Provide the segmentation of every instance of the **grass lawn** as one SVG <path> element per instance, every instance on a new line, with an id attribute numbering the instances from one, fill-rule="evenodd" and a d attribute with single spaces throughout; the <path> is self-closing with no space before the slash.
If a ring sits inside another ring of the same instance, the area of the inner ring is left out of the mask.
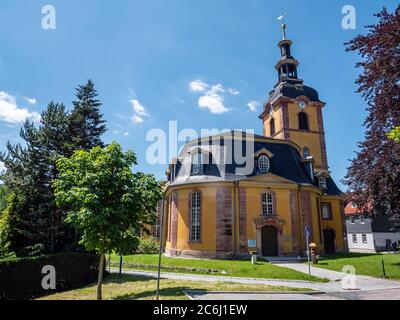
<path id="1" fill-rule="evenodd" d="M 322 260 L 317 267 L 324 268 L 336 271 L 342 271 L 342 267 L 349 265 L 354 266 L 358 275 L 365 275 L 380 278 L 382 278 L 382 261 L 384 259 L 387 278 L 390 279 L 400 280 L 400 254 L 353 254 L 342 254 L 326 256 L 326 260 Z"/>
<path id="2" fill-rule="evenodd" d="M 187 290 L 229 291 L 272 292 L 293 291 L 291 292 L 313 291 L 309 289 L 289 288 L 285 287 L 258 285 L 247 285 L 228 283 L 213 283 L 167 280 L 161 279 L 160 298 L 163 300 L 186 300 L 188 299 L 182 291 Z M 118 275 L 109 275 L 105 280 L 103 287 L 103 300 L 155 300 L 156 280 L 137 276 L 123 275 L 120 279 Z M 56 294 L 50 295 L 43 298 L 41 300 L 96 300 L 96 285 L 94 284 L 84 288 Z"/>
<path id="3" fill-rule="evenodd" d="M 311 277 L 306 274 L 277 266 L 266 262 L 259 262 L 253 266 L 250 261 L 226 260 L 207 260 L 193 259 L 171 258 L 162 256 L 162 272 L 205 274 L 219 276 L 247 277 L 258 278 L 301 280 L 324 282 L 328 280 L 315 277 Z M 158 260 L 158 255 L 152 255 L 138 254 L 123 257 L 124 268 L 131 269 L 154 271 L 157 270 Z M 119 257 L 115 255 L 111 257 L 111 266 L 115 267 L 119 267 Z"/>

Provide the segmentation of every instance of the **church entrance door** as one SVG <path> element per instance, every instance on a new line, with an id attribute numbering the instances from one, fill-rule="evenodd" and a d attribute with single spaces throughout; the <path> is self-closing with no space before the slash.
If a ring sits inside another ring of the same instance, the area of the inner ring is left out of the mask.
<path id="1" fill-rule="evenodd" d="M 325 252 L 328 253 L 335 253 L 336 250 L 335 245 L 335 231 L 331 229 L 326 229 L 323 231 L 324 237 L 324 242 Z"/>
<path id="2" fill-rule="evenodd" d="M 278 233 L 277 228 L 276 228 L 272 226 L 266 226 L 262 228 L 262 252 L 263 256 L 278 256 Z"/>

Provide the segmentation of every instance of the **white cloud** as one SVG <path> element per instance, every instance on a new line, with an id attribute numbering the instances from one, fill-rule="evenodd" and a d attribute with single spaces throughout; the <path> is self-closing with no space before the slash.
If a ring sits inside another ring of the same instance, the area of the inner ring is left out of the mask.
<path id="1" fill-rule="evenodd" d="M 125 131 L 126 132 L 122 132 L 119 130 L 113 130 L 113 133 L 117 135 L 123 135 L 125 137 L 129 137 L 129 132 Z"/>
<path id="2" fill-rule="evenodd" d="M 15 97 L 14 97 L 3 91 L 0 91 L 0 121 L 3 121 L 14 124 L 23 122 L 27 119 L 30 119 L 34 121 L 40 121 L 40 115 L 36 112 L 32 112 L 25 108 L 18 106 Z"/>
<path id="3" fill-rule="evenodd" d="M 229 108 L 226 107 L 224 103 L 224 98 L 222 94 L 226 92 L 222 84 L 217 84 L 212 86 L 199 80 L 197 80 L 190 83 L 191 91 L 196 92 L 201 92 L 204 94 L 198 99 L 198 104 L 200 108 L 207 109 L 213 114 L 222 114 L 228 112 Z"/>
<path id="4" fill-rule="evenodd" d="M 137 115 L 142 116 L 147 116 L 147 113 L 145 109 L 141 103 L 136 99 L 134 100 L 130 100 L 131 103 L 134 111 Z"/>
<path id="5" fill-rule="evenodd" d="M 258 101 L 250 101 L 247 105 L 250 111 L 253 112 L 257 112 L 258 108 L 260 104 Z"/>
<path id="6" fill-rule="evenodd" d="M 229 88 L 228 91 L 230 94 L 236 96 L 240 94 L 240 93 L 237 89 Z"/>
<path id="7" fill-rule="evenodd" d="M 143 123 L 144 121 L 145 120 L 141 117 L 137 115 L 135 115 L 131 117 L 132 122 L 136 124 Z"/>
<path id="8" fill-rule="evenodd" d="M 202 92 L 206 91 L 209 87 L 210 86 L 206 83 L 200 80 L 196 80 L 191 82 L 190 82 L 189 86 L 191 91 L 194 92 Z"/>
<path id="9" fill-rule="evenodd" d="M 37 102 L 36 98 L 25 98 L 26 101 L 31 105 L 36 105 L 37 103 Z"/>
<path id="10" fill-rule="evenodd" d="M 0 173 L 1 173 L 6 169 L 4 163 L 0 161 Z"/>
<path id="11" fill-rule="evenodd" d="M 135 100 L 130 100 L 133 110 L 135 114 L 131 117 L 131 121 L 135 124 L 143 123 L 144 121 L 144 117 L 150 117 L 145 108 L 137 99 L 133 99 Z"/>

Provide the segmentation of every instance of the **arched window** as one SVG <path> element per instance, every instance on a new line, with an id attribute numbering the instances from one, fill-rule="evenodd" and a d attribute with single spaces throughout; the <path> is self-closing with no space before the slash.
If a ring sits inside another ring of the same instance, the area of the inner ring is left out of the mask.
<path id="1" fill-rule="evenodd" d="M 263 173 L 267 173 L 270 169 L 270 161 L 267 155 L 261 155 L 258 159 L 258 164 L 259 170 Z"/>
<path id="2" fill-rule="evenodd" d="M 192 174 L 199 174 L 203 172 L 203 165 L 204 163 L 203 158 L 203 154 L 199 152 L 199 153 L 194 154 L 192 158 Z"/>
<path id="3" fill-rule="evenodd" d="M 310 151 L 308 147 L 304 147 L 303 150 L 303 157 L 309 157 L 310 155 Z"/>
<path id="4" fill-rule="evenodd" d="M 308 118 L 306 113 L 302 112 L 301 111 L 298 115 L 299 123 L 299 129 L 302 130 L 309 130 L 308 122 Z"/>
<path id="5" fill-rule="evenodd" d="M 200 241 L 201 239 L 201 193 L 199 192 L 194 192 L 191 196 L 190 220 L 190 241 Z"/>
<path id="6" fill-rule="evenodd" d="M 265 192 L 267 193 L 261 193 L 262 211 L 262 215 L 265 216 L 269 216 L 274 215 L 274 210 L 273 195 L 270 193 Z"/>
<path id="7" fill-rule="evenodd" d="M 275 120 L 273 117 L 270 122 L 270 135 L 271 137 L 274 136 L 276 131 L 275 130 Z"/>

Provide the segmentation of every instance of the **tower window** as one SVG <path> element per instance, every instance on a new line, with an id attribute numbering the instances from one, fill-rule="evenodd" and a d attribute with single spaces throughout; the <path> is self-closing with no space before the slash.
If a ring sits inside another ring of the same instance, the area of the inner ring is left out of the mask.
<path id="1" fill-rule="evenodd" d="M 270 193 L 263 193 L 261 194 L 262 208 L 262 215 L 265 216 L 269 216 L 274 215 L 274 214 L 273 195 Z"/>
<path id="2" fill-rule="evenodd" d="M 270 169 L 270 161 L 267 155 L 261 155 L 258 159 L 258 164 L 259 170 L 263 173 L 267 173 Z"/>
<path id="3" fill-rule="evenodd" d="M 303 112 L 300 112 L 298 116 L 299 122 L 299 129 L 302 130 L 309 130 L 308 119 L 307 114 Z"/>
<path id="4" fill-rule="evenodd" d="M 271 137 L 275 135 L 276 131 L 275 130 L 275 120 L 273 117 L 270 122 L 270 135 Z"/>
<path id="5" fill-rule="evenodd" d="M 304 147 L 303 152 L 303 157 L 309 157 L 310 155 L 310 151 L 308 147 Z"/>
<path id="6" fill-rule="evenodd" d="M 194 192 L 191 196 L 191 208 L 190 213 L 191 211 L 190 224 L 190 241 L 200 241 L 201 239 L 201 193 L 199 192 Z"/>

